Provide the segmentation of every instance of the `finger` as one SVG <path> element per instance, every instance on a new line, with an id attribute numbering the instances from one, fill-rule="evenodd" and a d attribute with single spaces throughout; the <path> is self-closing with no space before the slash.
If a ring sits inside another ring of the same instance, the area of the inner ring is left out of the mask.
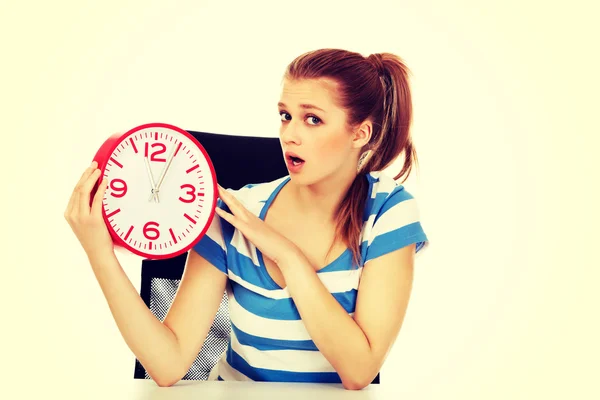
<path id="1" fill-rule="evenodd" d="M 74 191 L 71 196 L 69 202 L 65 211 L 64 215 L 67 220 L 70 220 L 74 215 L 72 214 L 78 210 L 79 198 L 79 193 L 78 191 Z"/>
<path id="2" fill-rule="evenodd" d="M 230 198 L 225 194 L 224 194 L 222 189 L 219 185 L 218 188 L 218 198 L 220 198 L 225 204 L 229 206 L 230 200 Z"/>
<path id="3" fill-rule="evenodd" d="M 217 214 L 228 222 L 235 226 L 233 219 L 234 216 L 218 207 L 216 207 L 215 210 Z"/>
<path id="4" fill-rule="evenodd" d="M 89 177 L 97 167 L 97 162 L 93 160 L 89 167 L 85 169 L 76 185 L 74 190 L 77 190 Z"/>
<path id="5" fill-rule="evenodd" d="M 66 208 L 65 211 L 65 216 L 66 216 L 70 215 L 73 210 L 74 206 L 78 204 L 78 197 L 79 193 L 75 188 L 71 194 Z"/>
<path id="6" fill-rule="evenodd" d="M 218 185 L 219 191 L 219 197 L 225 202 L 232 212 L 232 214 L 239 216 L 243 214 L 243 207 L 236 197 L 231 194 L 224 189 Z"/>
<path id="7" fill-rule="evenodd" d="M 90 201 L 91 191 L 94 185 L 98 180 L 100 176 L 100 169 L 95 169 L 85 182 L 80 186 L 79 193 L 79 211 L 80 215 L 89 215 L 91 210 Z"/>
<path id="8" fill-rule="evenodd" d="M 97 165 L 97 161 L 93 161 L 88 168 L 85 169 L 76 185 L 75 186 L 65 211 L 65 217 L 71 216 L 74 212 L 78 211 L 79 205 L 79 189 L 81 185 L 89 176 Z"/>
<path id="9" fill-rule="evenodd" d="M 108 184 L 108 180 L 105 176 L 99 185 L 98 189 L 94 197 L 91 213 L 96 216 L 101 215 L 102 206 L 104 197 Z"/>

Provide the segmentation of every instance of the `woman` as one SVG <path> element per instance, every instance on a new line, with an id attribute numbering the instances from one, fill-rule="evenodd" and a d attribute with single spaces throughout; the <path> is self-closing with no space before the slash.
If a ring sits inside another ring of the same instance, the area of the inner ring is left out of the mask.
<path id="1" fill-rule="evenodd" d="M 407 69 L 400 58 L 387 52 L 364 57 L 358 53 L 336 49 L 323 49 L 300 55 L 286 69 L 278 108 L 281 116 L 280 140 L 290 175 L 277 180 L 227 191 L 220 187 L 217 215 L 204 237 L 190 250 L 179 290 L 163 323 L 147 308 L 119 264 L 99 208 L 107 186 L 103 181 L 89 208 L 90 191 L 101 174 L 94 164 L 83 173 L 64 214 L 82 245 L 126 343 L 159 386 L 170 386 L 182 378 L 200 351 L 226 289 L 228 294 L 232 328 L 230 345 L 211 375 L 212 379 L 311 382 L 341 382 L 345 389 L 361 389 L 368 385 L 378 373 L 399 332 L 407 307 L 412 286 L 414 255 L 428 245 L 415 200 L 395 179 L 409 173 L 416 156 L 409 132 L 412 112 Z M 405 161 L 401 172 L 394 178 L 380 172 L 404 152 Z"/>

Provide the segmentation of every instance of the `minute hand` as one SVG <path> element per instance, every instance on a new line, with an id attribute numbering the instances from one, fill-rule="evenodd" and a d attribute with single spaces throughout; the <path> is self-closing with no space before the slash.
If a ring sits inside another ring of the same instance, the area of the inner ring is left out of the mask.
<path id="1" fill-rule="evenodd" d="M 159 202 L 159 200 L 157 190 L 151 170 L 148 159 L 147 157 L 144 157 L 145 164 L 147 172 L 150 182 L 152 190 L 151 191 L 152 195 L 149 197 L 155 199 L 155 202 Z"/>
<path id="2" fill-rule="evenodd" d="M 157 193 L 157 196 L 165 176 L 170 166 L 175 153 L 176 147 L 178 146 L 173 146 L 173 148 L 166 165 L 161 174 L 159 178 L 159 180 L 156 186 L 156 190 L 155 193 Z M 152 199 L 153 195 L 149 196 L 149 200 Z"/>

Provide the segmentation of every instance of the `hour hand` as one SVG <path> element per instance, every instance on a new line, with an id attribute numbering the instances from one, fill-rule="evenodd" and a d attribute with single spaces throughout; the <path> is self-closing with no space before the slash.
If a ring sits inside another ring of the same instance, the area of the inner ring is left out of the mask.
<path id="1" fill-rule="evenodd" d="M 147 157 L 144 157 L 144 159 L 148 176 L 151 185 L 152 191 L 151 198 L 150 196 L 149 201 L 153 198 L 155 202 L 159 202 L 158 192 L 156 188 L 156 187 L 152 173 L 149 162 Z"/>

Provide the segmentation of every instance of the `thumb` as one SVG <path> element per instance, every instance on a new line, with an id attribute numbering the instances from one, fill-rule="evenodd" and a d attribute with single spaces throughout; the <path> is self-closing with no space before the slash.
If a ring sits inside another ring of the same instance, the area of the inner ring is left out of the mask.
<path id="1" fill-rule="evenodd" d="M 108 181 L 106 177 L 104 177 L 99 185 L 97 190 L 94 196 L 91 213 L 93 215 L 99 216 L 101 213 L 102 205 L 105 192 L 108 185 Z"/>

